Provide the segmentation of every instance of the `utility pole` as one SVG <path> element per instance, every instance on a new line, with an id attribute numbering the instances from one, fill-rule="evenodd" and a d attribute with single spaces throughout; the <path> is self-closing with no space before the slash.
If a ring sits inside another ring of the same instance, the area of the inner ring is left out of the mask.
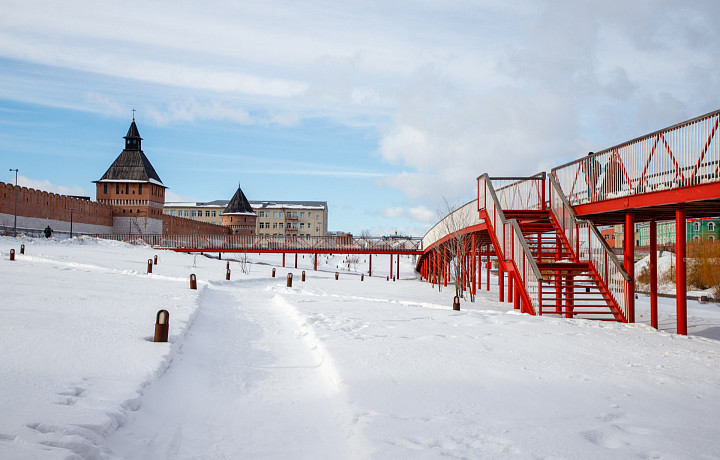
<path id="1" fill-rule="evenodd" d="M 9 171 L 11 172 L 15 171 L 15 197 L 14 218 L 14 237 L 18 236 L 17 235 L 17 200 L 18 196 L 17 189 L 17 183 L 18 169 L 11 169 Z"/>

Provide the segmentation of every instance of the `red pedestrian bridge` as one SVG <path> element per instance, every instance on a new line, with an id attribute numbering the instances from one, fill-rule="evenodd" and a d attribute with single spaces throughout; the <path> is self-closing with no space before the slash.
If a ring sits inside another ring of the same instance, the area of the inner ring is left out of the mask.
<path id="1" fill-rule="evenodd" d="M 657 300 L 656 221 L 675 220 L 676 235 L 677 333 L 687 335 L 686 254 L 686 219 L 720 216 L 720 142 L 717 133 L 720 122 L 720 111 L 715 111 L 629 141 L 530 177 L 493 177 L 486 173 L 477 178 L 477 198 L 444 217 L 422 239 L 401 237 L 355 238 L 349 235 L 304 238 L 290 237 L 179 235 L 98 235 L 104 238 L 116 239 L 184 252 L 238 252 L 283 253 L 283 266 L 286 254 L 299 254 L 314 254 L 317 270 L 317 254 L 368 254 L 372 273 L 372 254 L 390 254 L 390 274 L 393 270 L 393 255 L 401 255 L 418 255 L 416 269 L 425 281 L 436 284 L 454 282 L 459 290 L 476 292 L 484 266 L 488 291 L 491 264 L 497 264 L 500 301 L 511 301 L 515 308 L 529 314 L 628 322 L 635 322 L 634 267 L 634 244 L 625 245 L 621 260 L 615 255 L 596 226 L 623 224 L 625 235 L 634 235 L 635 222 L 650 222 L 650 259 L 651 325 L 657 327 Z"/>
<path id="2" fill-rule="evenodd" d="M 399 236 L 371 237 L 355 237 L 348 235 L 317 237 L 276 236 L 204 235 L 188 235 L 126 234 L 124 235 L 94 235 L 101 238 L 151 246 L 155 248 L 172 250 L 178 252 L 197 252 L 218 253 L 220 258 L 222 253 L 274 253 L 283 255 L 283 267 L 287 254 L 295 254 L 295 265 L 297 269 L 297 254 L 314 254 L 314 269 L 317 270 L 317 254 L 360 254 L 368 256 L 369 266 L 369 275 L 372 276 L 372 255 L 390 255 L 390 277 L 395 266 L 396 277 L 399 277 L 399 256 L 404 255 L 423 255 L 422 238 Z M 392 256 L 397 256 L 395 265 Z"/>
<path id="3" fill-rule="evenodd" d="M 597 225 L 623 224 L 625 235 L 634 235 L 635 222 L 650 222 L 651 325 L 657 328 L 657 300 L 656 221 L 675 219 L 677 307 L 677 333 L 687 335 L 686 262 L 686 219 L 720 216 L 720 141 L 717 135 L 720 111 L 716 111 L 607 149 L 531 177 L 492 177 L 486 173 L 477 178 L 477 198 L 446 216 L 425 235 L 417 268 L 424 280 L 433 283 L 455 282 L 458 290 L 476 292 L 484 263 L 488 290 L 490 264 L 493 259 L 499 271 L 499 298 L 504 302 L 507 285 L 507 299 L 523 312 L 535 315 L 551 315 L 626 322 L 635 322 L 634 267 L 634 244 L 625 244 L 621 260 L 616 256 L 598 230 Z"/>

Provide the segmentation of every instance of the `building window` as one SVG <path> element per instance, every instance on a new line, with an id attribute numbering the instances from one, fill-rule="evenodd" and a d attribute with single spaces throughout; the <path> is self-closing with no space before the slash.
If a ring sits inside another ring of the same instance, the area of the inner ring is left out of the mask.
<path id="1" fill-rule="evenodd" d="M 211 211 L 211 215 L 212 217 L 216 217 L 216 211 Z"/>
<path id="2" fill-rule="evenodd" d="M 210 217 L 210 212 L 211 211 L 207 210 L 205 212 L 205 217 Z"/>
<path id="3" fill-rule="evenodd" d="M 713 222 L 709 222 L 708 225 L 708 231 L 715 231 L 715 223 Z"/>
<path id="4" fill-rule="evenodd" d="M 715 236 L 713 235 L 709 235 L 708 237 L 708 241 L 710 242 L 714 242 L 715 240 Z"/>
<path id="5" fill-rule="evenodd" d="M 305 216 L 304 217 L 305 213 L 304 212 L 300 212 L 300 218 L 304 218 Z"/>
<path id="6" fill-rule="evenodd" d="M 311 213 L 309 210 L 307 214 L 308 218 L 311 218 Z"/>
<path id="7" fill-rule="evenodd" d="M 277 226 L 277 222 L 274 222 L 273 225 L 274 226 L 271 228 L 276 229 L 278 228 Z"/>
<path id="8" fill-rule="evenodd" d="M 279 212 L 279 217 L 282 218 L 284 217 L 284 212 L 280 211 L 282 212 Z"/>
<path id="9" fill-rule="evenodd" d="M 273 213 L 273 218 L 277 218 L 278 217 L 278 213 L 279 212 L 275 211 Z"/>
<path id="10" fill-rule="evenodd" d="M 304 229 L 305 228 L 305 224 L 304 223 L 300 223 L 300 229 Z"/>
<path id="11" fill-rule="evenodd" d="M 264 212 L 262 211 L 260 211 L 258 215 L 260 217 L 264 217 Z"/>
<path id="12" fill-rule="evenodd" d="M 694 222 L 693 225 L 693 230 L 696 231 L 700 231 L 701 226 L 700 222 Z"/>
<path id="13" fill-rule="evenodd" d="M 120 191 L 119 184 L 116 184 L 116 194 L 120 194 Z"/>
<path id="14" fill-rule="evenodd" d="M 279 224 L 279 228 L 282 229 L 283 228 L 283 224 L 281 221 Z"/>
<path id="15" fill-rule="evenodd" d="M 126 183 L 125 194 L 129 194 L 129 185 L 130 184 Z"/>
<path id="16" fill-rule="evenodd" d="M 297 212 L 293 212 L 292 215 L 293 218 L 297 218 Z"/>
<path id="17" fill-rule="evenodd" d="M 695 235 L 694 237 L 693 235 L 693 241 L 697 242 L 700 241 L 700 237 L 699 235 Z"/>
<path id="18" fill-rule="evenodd" d="M 189 212 L 190 211 L 186 210 L 184 212 L 184 217 L 188 217 L 189 216 Z M 181 210 L 180 212 L 182 212 Z"/>
<path id="19" fill-rule="evenodd" d="M 104 194 L 107 194 L 107 184 L 104 184 Z"/>
<path id="20" fill-rule="evenodd" d="M 264 222 L 260 222 L 259 225 L 259 227 L 260 229 L 264 229 L 265 227 Z"/>

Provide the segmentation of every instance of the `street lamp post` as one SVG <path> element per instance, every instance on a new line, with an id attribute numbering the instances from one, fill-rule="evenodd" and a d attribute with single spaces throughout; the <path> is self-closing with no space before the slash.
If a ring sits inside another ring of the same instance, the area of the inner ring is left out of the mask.
<path id="1" fill-rule="evenodd" d="M 8 171 L 12 172 L 15 171 L 15 197 L 14 218 L 14 237 L 18 236 L 17 235 L 17 199 L 18 195 L 17 190 L 17 181 L 18 169 L 11 169 Z"/>
<path id="2" fill-rule="evenodd" d="M 73 224 L 73 212 L 74 210 L 71 206 L 70 211 L 70 237 L 72 240 L 73 234 L 72 230 Z"/>

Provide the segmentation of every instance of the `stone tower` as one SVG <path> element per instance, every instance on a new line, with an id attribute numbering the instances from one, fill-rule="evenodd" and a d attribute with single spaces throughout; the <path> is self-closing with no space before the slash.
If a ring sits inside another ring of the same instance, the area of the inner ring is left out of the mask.
<path id="1" fill-rule="evenodd" d="M 113 226 L 113 232 L 117 234 L 162 234 L 162 218 L 166 189 L 155 170 L 141 149 L 141 139 L 134 118 L 125 137 L 125 148 L 99 181 L 95 181 L 97 202 L 112 206 Z"/>
<path id="2" fill-rule="evenodd" d="M 221 225 L 230 227 L 233 234 L 242 235 L 255 235 L 256 223 L 257 216 L 244 194 L 239 185 L 237 190 L 233 197 L 221 214 Z"/>

